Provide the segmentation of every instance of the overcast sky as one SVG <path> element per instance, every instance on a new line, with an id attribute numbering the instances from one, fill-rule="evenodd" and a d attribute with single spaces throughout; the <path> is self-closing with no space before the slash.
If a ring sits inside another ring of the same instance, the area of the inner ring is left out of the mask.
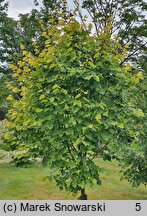
<path id="1" fill-rule="evenodd" d="M 9 2 L 9 7 L 8 14 L 9 16 L 14 18 L 17 19 L 17 17 L 20 13 L 24 14 L 29 12 L 34 8 L 35 8 L 34 4 L 34 0 L 4 0 L 8 2 Z M 68 4 L 70 5 L 72 4 L 73 6 L 73 3 L 71 3 L 71 0 L 68 0 Z M 38 0 L 38 3 L 41 5 L 42 0 Z"/>
<path id="2" fill-rule="evenodd" d="M 5 1 L 9 2 L 9 8 L 8 13 L 10 17 L 17 18 L 18 14 L 22 13 L 22 14 L 30 12 L 33 9 L 31 8 L 35 8 L 34 3 L 33 4 L 34 0 L 7 0 Z M 39 3 L 43 2 L 41 1 L 43 0 L 38 0 Z"/>
<path id="3" fill-rule="evenodd" d="M 30 12 L 33 9 L 31 8 L 35 8 L 34 3 L 33 4 L 34 0 L 4 0 L 8 2 L 9 2 L 9 9 L 8 13 L 10 17 L 17 18 L 18 14 L 22 13 L 23 14 Z M 69 5 L 71 5 L 71 0 L 68 0 Z M 42 0 L 38 0 L 38 1 L 41 5 Z M 146 12 L 145 14 L 147 14 Z"/>

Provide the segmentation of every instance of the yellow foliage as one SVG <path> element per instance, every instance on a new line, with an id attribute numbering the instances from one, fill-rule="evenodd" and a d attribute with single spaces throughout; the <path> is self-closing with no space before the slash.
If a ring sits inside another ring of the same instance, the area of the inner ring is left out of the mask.
<path id="1" fill-rule="evenodd" d="M 54 32 L 54 31 L 53 27 L 52 29 L 50 29 L 48 34 L 50 35 L 48 36 L 52 36 Z"/>
<path id="2" fill-rule="evenodd" d="M 99 122 L 100 124 L 101 120 L 101 115 L 99 114 L 97 114 L 95 118 L 97 122 Z"/>
<path id="3" fill-rule="evenodd" d="M 15 70 L 17 70 L 17 67 L 13 64 L 9 64 L 10 69 Z"/>
<path id="4" fill-rule="evenodd" d="M 39 54 L 40 51 L 36 48 L 34 49 L 35 53 L 35 54 Z"/>
<path id="5" fill-rule="evenodd" d="M 11 120 L 14 120 L 16 118 L 17 114 L 16 110 L 15 112 L 14 110 L 11 115 Z"/>
<path id="6" fill-rule="evenodd" d="M 7 111 L 9 112 L 7 113 L 11 114 L 13 111 L 13 109 L 11 109 Z"/>
<path id="7" fill-rule="evenodd" d="M 138 83 L 139 83 L 140 80 L 143 76 L 143 72 L 139 71 L 141 72 L 139 72 L 134 76 L 133 76 L 131 80 L 133 81 L 131 82 Z"/>
<path id="8" fill-rule="evenodd" d="M 138 78 L 135 76 L 131 78 L 131 81 L 135 83 L 139 83 L 139 78 Z"/>
<path id="9" fill-rule="evenodd" d="M 26 56 L 28 55 L 28 52 L 27 51 L 23 51 L 23 55 Z"/>
<path id="10" fill-rule="evenodd" d="M 19 61 L 18 64 L 20 67 L 23 67 L 25 63 L 23 61 Z"/>
<path id="11" fill-rule="evenodd" d="M 16 100 L 13 104 L 13 107 L 18 107 L 20 103 L 17 101 Z"/>
<path id="12" fill-rule="evenodd" d="M 132 71 L 132 66 L 128 63 L 127 62 L 126 69 L 128 71 Z"/>
<path id="13" fill-rule="evenodd" d="M 30 66 L 35 66 L 36 63 L 34 58 L 30 58 L 29 61 L 28 61 Z"/>
<path id="14" fill-rule="evenodd" d="M 127 43 L 124 47 L 126 49 L 130 48 L 129 47 Z"/>
<path id="15" fill-rule="evenodd" d="M 51 41 L 49 40 L 51 39 L 49 39 L 45 41 L 45 45 L 49 45 Z"/>
<path id="16" fill-rule="evenodd" d="M 93 27 L 94 26 L 90 23 L 88 26 L 89 29 L 91 30 Z"/>
<path id="17" fill-rule="evenodd" d="M 36 108 L 36 112 L 38 113 L 42 112 L 42 109 L 40 108 Z"/>
<path id="18" fill-rule="evenodd" d="M 60 25 L 64 25 L 64 20 L 62 19 L 58 21 L 59 26 Z"/>
<path id="19" fill-rule="evenodd" d="M 15 73 L 11 75 L 13 76 L 11 77 L 15 78 L 19 76 L 19 74 L 17 73 Z"/>
<path id="20" fill-rule="evenodd" d="M 124 55 L 129 51 L 127 49 L 123 49 L 123 53 Z"/>
<path id="21" fill-rule="evenodd" d="M 128 72 L 126 68 L 127 67 L 122 67 L 122 72 L 127 73 Z"/>
<path id="22" fill-rule="evenodd" d="M 10 94 L 7 98 L 7 100 L 12 101 L 13 100 L 13 96 L 11 95 Z"/>
<path id="23" fill-rule="evenodd" d="M 47 32 L 42 32 L 42 36 L 46 36 L 47 34 Z"/>
<path id="24" fill-rule="evenodd" d="M 15 87 L 11 90 L 15 93 L 17 93 L 19 91 L 17 87 Z"/>
<path id="25" fill-rule="evenodd" d="M 93 128 L 93 124 L 89 124 L 87 127 L 92 129 Z"/>
<path id="26" fill-rule="evenodd" d="M 8 128 L 10 126 L 11 122 L 6 119 L 5 118 L 4 122 Z"/>
<path id="27" fill-rule="evenodd" d="M 116 40 L 115 44 L 119 49 L 123 49 L 122 48 L 121 44 L 117 41 Z"/>
<path id="28" fill-rule="evenodd" d="M 26 91 L 26 87 L 22 86 L 20 95 L 22 96 L 25 95 Z"/>
<path id="29" fill-rule="evenodd" d="M 24 67 L 24 72 L 26 72 L 26 73 L 30 71 L 30 68 L 27 66 Z"/>
<path id="30" fill-rule="evenodd" d="M 121 123 L 117 123 L 117 126 L 122 129 L 126 126 L 124 124 L 120 122 Z"/>
<path id="31" fill-rule="evenodd" d="M 18 77 L 18 82 L 24 81 L 22 80 L 25 79 L 21 76 Z"/>
<path id="32" fill-rule="evenodd" d="M 25 49 L 24 45 L 21 44 L 20 47 L 21 50 L 24 50 Z"/>
<path id="33" fill-rule="evenodd" d="M 45 98 L 45 95 L 42 94 L 39 98 L 41 100 Z"/>
<path id="34" fill-rule="evenodd" d="M 122 62 L 124 59 L 124 55 L 119 54 L 118 57 Z"/>
<path id="35" fill-rule="evenodd" d="M 59 44 L 63 42 L 63 39 L 61 38 L 59 39 L 58 40 L 58 44 Z"/>
<path id="36" fill-rule="evenodd" d="M 5 133 L 4 137 L 6 141 L 7 140 L 10 140 L 11 138 L 11 134 L 9 133 Z"/>
<path id="37" fill-rule="evenodd" d="M 142 78 L 143 76 L 143 71 L 142 73 L 141 71 L 137 73 L 136 76 L 138 79 Z"/>
<path id="38" fill-rule="evenodd" d="M 52 62 L 52 58 L 50 58 L 45 62 L 50 63 Z"/>
<path id="39" fill-rule="evenodd" d="M 11 90 L 13 87 L 14 86 L 10 83 L 7 83 L 7 88 Z"/>

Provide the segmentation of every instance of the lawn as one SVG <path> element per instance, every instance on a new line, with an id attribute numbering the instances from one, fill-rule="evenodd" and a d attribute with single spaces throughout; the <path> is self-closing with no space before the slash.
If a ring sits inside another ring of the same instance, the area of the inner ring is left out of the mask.
<path id="1" fill-rule="evenodd" d="M 0 163 L 0 199 L 3 200 L 11 199 L 24 200 L 28 199 L 31 200 L 35 199 L 40 200 L 62 200 L 66 199 L 67 200 L 77 199 L 78 195 L 74 196 L 65 192 L 66 191 L 60 191 L 56 186 L 54 181 L 50 182 L 45 179 L 48 174 L 48 167 L 42 167 L 40 163 L 35 166 L 30 168 L 17 168 L 7 163 Z M 102 186 L 96 185 L 92 187 L 87 187 L 86 192 L 88 195 L 88 199 L 95 200 L 131 200 L 129 199 L 138 200 L 147 200 L 147 189 L 145 186 L 141 186 L 138 188 L 133 188 L 126 180 L 120 181 L 119 167 L 116 162 L 104 162 L 103 160 L 99 159 L 98 163 L 101 168 L 101 172 Z"/>

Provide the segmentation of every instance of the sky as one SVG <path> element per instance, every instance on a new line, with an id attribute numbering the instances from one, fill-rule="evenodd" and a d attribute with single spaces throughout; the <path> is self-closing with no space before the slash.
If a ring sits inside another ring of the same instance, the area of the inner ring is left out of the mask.
<path id="1" fill-rule="evenodd" d="M 18 16 L 21 12 L 23 14 L 28 13 L 34 8 L 35 8 L 34 4 L 34 0 L 4 0 L 8 2 L 9 2 L 9 6 L 8 13 L 9 16 L 15 18 L 16 20 Z M 38 0 L 38 3 L 41 5 L 42 0 Z M 68 3 L 71 4 L 71 0 L 68 0 Z"/>
<path id="2" fill-rule="evenodd" d="M 9 2 L 9 6 L 8 13 L 9 16 L 14 18 L 17 19 L 17 17 L 20 13 L 24 14 L 30 12 L 34 7 L 35 9 L 34 2 L 33 4 L 34 0 L 7 0 L 5 1 Z M 38 0 L 39 3 L 43 2 L 41 1 L 43 0 Z"/>
<path id="3" fill-rule="evenodd" d="M 21 14 L 29 13 L 34 7 L 35 9 L 34 2 L 33 4 L 34 0 L 4 0 L 8 2 L 9 2 L 9 8 L 8 12 L 9 16 L 14 18 L 17 19 L 18 14 L 23 13 Z M 42 0 L 38 0 L 38 1 L 41 5 Z M 71 0 L 68 0 L 68 3 L 71 4 Z M 147 14 L 146 12 L 145 14 Z"/>

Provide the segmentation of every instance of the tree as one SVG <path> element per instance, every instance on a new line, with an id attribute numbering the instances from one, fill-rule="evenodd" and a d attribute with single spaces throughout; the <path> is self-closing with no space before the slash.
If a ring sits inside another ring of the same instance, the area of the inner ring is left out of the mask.
<path id="1" fill-rule="evenodd" d="M 97 36 L 91 34 L 91 25 L 87 26 L 85 18 L 81 24 L 73 17 L 69 14 L 64 19 L 62 12 L 59 8 L 58 12 L 58 22 L 55 26 L 54 20 L 49 26 L 44 28 L 42 35 L 45 39 L 44 48 L 40 53 L 37 44 L 34 44 L 34 49 L 36 56 L 26 50 L 24 46 L 20 46 L 23 52 L 23 60 L 9 66 L 14 72 L 12 76 L 16 81 L 12 84 L 8 84 L 12 94 L 8 96 L 8 100 L 12 101 L 13 106 L 9 113 L 9 118 L 6 123 L 11 132 L 5 135 L 5 139 L 11 142 L 11 146 L 21 151 L 20 158 L 25 156 L 33 158 L 42 157 L 47 161 L 51 169 L 50 178 L 54 179 L 59 187 L 73 193 L 81 192 L 81 199 L 86 199 L 85 186 L 94 182 L 101 184 L 99 173 L 99 167 L 94 160 L 99 155 L 103 156 L 104 161 L 123 156 L 125 147 L 131 149 L 134 143 L 138 145 L 136 141 L 142 131 L 137 133 L 136 120 L 144 117 L 144 113 L 136 105 L 133 101 L 134 95 L 134 89 L 144 74 L 137 69 L 128 64 L 123 66 L 120 65 L 120 61 L 124 58 L 127 51 L 117 41 L 110 38 L 111 25 L 107 25 L 102 33 Z M 18 92 L 21 97 L 17 98 Z M 116 50 L 121 49 L 121 53 Z"/>
<path id="2" fill-rule="evenodd" d="M 119 161 L 123 168 L 123 172 L 126 179 L 130 181 L 134 186 L 138 186 L 142 183 L 146 184 L 147 180 L 147 147 L 146 143 L 147 131 L 147 120 L 146 109 L 147 99 L 146 101 L 147 95 L 146 87 L 147 85 L 147 77 L 146 70 L 147 68 L 145 66 L 146 62 L 143 62 L 141 66 L 144 70 L 144 74 L 143 78 L 139 84 L 138 82 L 138 84 L 134 90 L 134 94 L 136 95 L 133 102 L 136 103 L 137 106 L 141 108 L 145 115 L 144 118 L 138 119 L 135 124 L 136 124 L 136 128 L 138 133 L 140 133 L 138 140 L 134 141 L 132 149 L 131 147 L 130 149 L 128 145 L 128 147 L 124 149 L 123 154 L 120 156 Z M 136 146 L 136 142 L 138 143 Z"/>
<path id="3" fill-rule="evenodd" d="M 44 47 L 44 43 L 42 35 L 42 30 L 41 25 L 49 25 L 50 21 L 50 15 L 56 24 L 57 20 L 56 11 L 59 7 L 64 13 L 64 17 L 66 17 L 67 10 L 66 8 L 66 4 L 56 0 L 50 1 L 43 0 L 42 2 L 43 6 L 39 9 L 33 9 L 30 13 L 24 14 L 20 14 L 18 21 L 17 21 L 12 18 L 8 17 L 7 11 L 8 9 L 8 3 L 4 4 L 4 0 L 0 0 L 0 14 L 1 18 L 0 23 L 1 26 L 0 31 L 0 63 L 1 61 L 0 70 L 0 115 L 1 119 L 4 119 L 8 109 L 10 108 L 10 103 L 8 103 L 6 99 L 9 94 L 9 92 L 6 86 L 6 82 L 14 81 L 11 76 L 12 72 L 8 66 L 11 62 L 15 63 L 22 59 L 22 52 L 20 48 L 20 44 L 24 44 L 27 50 L 31 52 L 34 55 L 36 55 L 32 45 L 33 42 L 37 42 L 40 52 Z M 37 5 L 37 1 L 33 2 Z"/>
<path id="4" fill-rule="evenodd" d="M 60 1 L 58 1 L 54 0 L 49 2 L 45 0 L 43 0 L 41 9 L 33 9 L 30 13 L 24 14 L 20 14 L 19 17 L 18 21 L 17 21 L 12 18 L 8 17 L 7 11 L 8 9 L 8 3 L 1 6 L 1 17 L 2 17 L 0 22 L 1 26 L 0 33 L 1 46 L 0 47 L 1 60 L 2 64 L 4 62 L 8 64 L 13 62 L 14 63 L 21 59 L 22 57 L 22 53 L 20 48 L 20 44 L 24 44 L 28 51 L 32 52 L 33 56 L 36 53 L 33 51 L 32 42 L 37 42 L 40 49 L 40 50 L 44 48 L 43 46 L 42 48 L 42 41 L 43 37 L 41 36 L 42 32 L 41 25 L 49 25 L 50 21 L 50 15 L 56 24 L 57 20 L 58 21 L 56 17 L 56 9 L 61 7 L 62 11 L 63 9 L 66 15 L 66 9 L 63 3 L 63 6 Z M 6 67 L 5 66 L 5 71 L 3 67 L 1 69 L 1 73 L 5 74 L 6 68 L 9 72 L 10 74 L 10 69 Z M 4 0 L 0 1 L 3 2 Z"/>
<path id="5" fill-rule="evenodd" d="M 145 141 L 146 133 L 146 99 L 147 97 L 146 92 L 147 78 L 146 74 L 147 64 L 146 66 L 147 58 L 147 42 L 146 38 L 147 34 L 146 30 L 147 28 L 146 16 L 147 2 L 144 0 L 129 0 L 125 1 L 119 0 L 112 0 L 82 0 L 83 4 L 82 7 L 86 9 L 90 15 L 92 19 L 95 26 L 95 29 L 98 33 L 104 29 L 107 25 L 111 24 L 110 38 L 114 38 L 116 34 L 117 35 L 119 42 L 122 46 L 128 46 L 128 52 L 125 57 L 119 64 L 126 64 L 126 62 L 130 62 L 131 64 L 136 65 L 144 72 L 144 78 L 134 90 L 134 94 L 136 95 L 136 99 L 137 106 L 141 108 L 145 112 L 145 116 L 142 120 L 135 122 L 138 126 L 138 132 L 141 128 L 145 128 L 144 129 L 139 139 L 140 144 L 130 150 L 125 147 L 124 152 L 128 152 L 126 157 L 126 153 L 120 157 L 120 164 L 124 163 L 124 173 L 127 179 L 134 185 L 138 185 L 142 182 L 147 182 L 146 172 L 147 172 L 146 168 L 147 160 L 146 162 L 147 154 Z M 75 1 L 75 4 L 79 4 L 80 7 L 79 1 Z"/>
<path id="6" fill-rule="evenodd" d="M 109 24 L 111 24 L 111 37 L 115 34 L 117 34 L 119 38 L 119 41 L 123 47 L 126 43 L 129 47 L 129 51 L 125 58 L 122 62 L 131 61 L 135 62 L 135 63 L 139 64 L 139 60 L 140 56 L 144 56 L 146 60 L 147 49 L 146 45 L 147 45 L 146 39 L 147 33 L 147 22 L 146 18 L 147 2 L 144 0 L 129 0 L 125 1 L 121 0 L 82 0 L 83 4 L 82 7 L 86 9 L 90 15 L 95 25 L 95 28 L 98 33 L 101 29 L 101 31 Z M 78 1 L 74 1 L 77 3 L 78 5 Z"/>
<path id="7" fill-rule="evenodd" d="M 7 102 L 6 98 L 9 94 L 9 92 L 6 86 L 6 82 L 12 80 L 11 76 L 12 72 L 8 66 L 9 62 L 17 62 L 20 58 L 21 56 L 20 43 L 23 42 L 21 34 L 20 34 L 17 21 L 9 17 L 8 17 L 7 13 L 8 7 L 8 3 L 4 4 L 4 1 L 0 1 L 0 14 L 1 18 L 0 23 L 1 28 L 0 29 L 0 64 L 0 91 L 0 105 L 1 115 L 1 119 L 2 121 L 5 117 L 6 112 L 7 114 L 7 110 L 10 105 L 11 104 Z"/>
<path id="8" fill-rule="evenodd" d="M 49 2 L 45 0 L 41 3 L 44 5 L 37 10 L 33 9 L 30 13 L 24 14 L 20 14 L 17 21 L 12 18 L 8 17 L 7 11 L 8 7 L 8 3 L 4 5 L 4 1 L 0 1 L 0 11 L 1 15 L 0 26 L 1 24 L 0 33 L 0 40 L 1 44 L 0 49 L 0 60 L 1 64 L 0 65 L 0 120 L 4 120 L 8 111 L 12 107 L 12 103 L 6 99 L 10 93 L 11 89 L 10 90 L 7 88 L 7 84 L 9 81 L 12 85 L 16 85 L 15 81 L 15 77 L 12 77 L 12 71 L 9 66 L 10 62 L 15 64 L 23 58 L 22 51 L 20 48 L 20 44 L 24 44 L 27 50 L 31 52 L 36 57 L 37 53 L 44 49 L 44 38 L 42 35 L 42 30 L 41 26 L 43 25 L 45 26 L 50 25 L 50 16 L 51 14 L 52 23 L 54 19 L 55 24 L 58 22 L 56 14 L 56 9 L 59 8 L 64 12 L 64 17 L 65 19 L 67 14 L 66 9 L 66 4 L 59 1 L 55 1 Z M 13 159 L 16 165 L 27 166 L 32 162 L 29 160 L 29 156 L 20 157 L 16 155 Z M 10 145 L 6 145 L 3 142 L 0 148 L 7 151 L 15 149 Z M 38 46 L 36 50 L 33 49 L 33 42 L 37 42 L 37 46 Z M 18 92 L 15 96 L 18 100 L 22 97 Z M 46 157 L 44 156 L 43 163 Z"/>
<path id="9" fill-rule="evenodd" d="M 1 56 L 0 63 L 1 63 L 0 68 L 0 120 L 4 119 L 5 114 L 6 110 L 6 103 L 4 99 L 5 97 L 6 99 L 7 94 L 7 90 L 4 91 L 2 85 L 4 83 L 5 79 L 4 75 L 3 77 L 4 66 L 2 64 L 3 60 L 2 56 L 4 51 L 2 47 L 2 35 L 0 32 L 0 52 Z M 0 13 L 1 21 L 0 26 L 2 30 L 3 26 L 2 24 L 4 19 L 5 21 L 6 17 L 6 13 L 8 5 L 9 4 L 4 4 L 4 0 L 1 0 L 0 3 Z"/>

